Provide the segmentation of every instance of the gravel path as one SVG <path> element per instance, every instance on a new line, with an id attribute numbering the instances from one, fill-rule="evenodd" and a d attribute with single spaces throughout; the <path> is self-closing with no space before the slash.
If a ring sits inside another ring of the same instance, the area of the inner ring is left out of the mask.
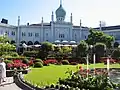
<path id="1" fill-rule="evenodd" d="M 2 83 L 2 86 L 0 86 L 0 90 L 23 90 L 21 89 L 14 83 L 13 82 L 13 77 L 7 77 L 6 80 L 6 82 Z"/>

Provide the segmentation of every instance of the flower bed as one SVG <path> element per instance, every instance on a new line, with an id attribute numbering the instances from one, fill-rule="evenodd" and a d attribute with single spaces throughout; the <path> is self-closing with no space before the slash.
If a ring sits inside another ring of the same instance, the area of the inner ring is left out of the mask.
<path id="1" fill-rule="evenodd" d="M 43 65 L 54 64 L 58 63 L 56 59 L 49 59 L 42 62 L 45 64 Z"/>
<path id="2" fill-rule="evenodd" d="M 20 70 L 24 70 L 28 68 L 29 66 L 26 64 L 22 63 L 22 60 L 14 60 L 10 63 L 7 63 L 7 69 L 9 70 L 13 70 L 15 68 Z"/>

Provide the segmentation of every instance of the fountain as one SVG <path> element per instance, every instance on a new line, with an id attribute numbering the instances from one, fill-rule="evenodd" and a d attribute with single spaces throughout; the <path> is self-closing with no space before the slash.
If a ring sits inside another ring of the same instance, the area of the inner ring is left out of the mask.
<path id="1" fill-rule="evenodd" d="M 94 76 L 95 74 L 95 62 L 96 64 L 95 59 L 95 55 L 94 53 L 93 57 L 94 69 Z"/>
<path id="2" fill-rule="evenodd" d="M 110 74 L 109 69 L 110 69 L 109 65 L 110 67 L 110 60 L 108 56 L 107 61 L 107 67 L 108 77 Z"/>
<path id="3" fill-rule="evenodd" d="M 89 62 L 89 58 L 87 54 L 87 77 L 88 79 L 88 75 L 89 73 L 88 74 L 89 66 L 88 68 Z"/>

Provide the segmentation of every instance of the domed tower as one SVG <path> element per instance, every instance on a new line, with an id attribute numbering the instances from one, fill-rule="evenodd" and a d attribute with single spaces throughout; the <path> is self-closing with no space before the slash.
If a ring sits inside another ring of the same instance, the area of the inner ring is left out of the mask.
<path id="1" fill-rule="evenodd" d="M 60 0 L 60 6 L 59 7 L 56 11 L 56 20 L 59 22 L 63 22 L 65 20 L 66 12 L 63 8 L 62 5 L 62 0 Z"/>

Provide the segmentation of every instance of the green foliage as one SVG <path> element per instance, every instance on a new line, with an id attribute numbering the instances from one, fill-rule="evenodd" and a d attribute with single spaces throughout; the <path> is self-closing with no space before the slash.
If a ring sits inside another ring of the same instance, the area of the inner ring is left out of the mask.
<path id="1" fill-rule="evenodd" d="M 13 45 L 7 42 L 11 42 L 10 41 L 6 35 L 2 35 L 4 36 L 0 36 L 0 56 L 4 55 L 5 56 L 4 54 L 9 54 L 10 56 L 11 52 L 12 52 L 16 51 L 16 47 Z"/>
<path id="2" fill-rule="evenodd" d="M 63 60 L 60 62 L 64 65 L 68 65 L 69 63 L 69 61 L 67 60 Z"/>
<path id="3" fill-rule="evenodd" d="M 0 37 L 0 43 L 6 43 L 10 41 L 8 37 L 5 35 L 1 36 Z"/>
<path id="4" fill-rule="evenodd" d="M 28 59 L 24 59 L 23 58 L 22 63 L 27 64 L 29 63 L 29 60 Z"/>
<path id="5" fill-rule="evenodd" d="M 88 44 L 83 40 L 81 41 L 80 42 L 80 43 L 77 47 L 77 56 L 85 56 L 85 55 L 88 50 Z"/>
<path id="6" fill-rule="evenodd" d="M 53 50 L 53 46 L 52 43 L 48 42 L 43 42 L 40 49 L 39 54 L 39 58 L 43 59 L 48 58 L 46 57 L 50 54 L 48 53 Z"/>
<path id="7" fill-rule="evenodd" d="M 8 58 L 12 57 L 16 57 L 14 58 L 19 57 L 18 53 L 14 52 L 3 52 L 2 55 L 2 57 L 6 58 L 10 57 Z"/>
<path id="8" fill-rule="evenodd" d="M 100 62 L 97 60 L 100 60 L 100 58 L 105 56 L 105 55 L 106 45 L 103 43 L 96 43 L 94 47 L 94 50 L 96 54 L 97 57 L 96 60 L 97 58 L 96 62 Z M 106 53 L 107 55 L 108 53 L 109 52 Z"/>
<path id="9" fill-rule="evenodd" d="M 94 47 L 96 52 L 96 53 L 102 52 L 103 54 L 106 48 L 106 45 L 103 43 L 96 43 Z M 98 52 L 98 51 L 99 51 L 100 52 Z"/>
<path id="10" fill-rule="evenodd" d="M 116 42 L 114 44 L 114 48 L 118 48 L 119 44 L 120 43 Z"/>
<path id="11" fill-rule="evenodd" d="M 66 55 L 69 54 L 72 50 L 72 48 L 70 47 L 64 46 L 66 47 L 62 47 L 60 50 L 60 52 L 62 55 Z"/>
<path id="12" fill-rule="evenodd" d="M 112 54 L 112 57 L 116 59 L 119 59 L 120 55 L 120 49 L 115 49 Z"/>
<path id="13" fill-rule="evenodd" d="M 43 65 L 43 61 L 41 59 L 37 59 L 33 62 L 41 62 Z"/>
<path id="14" fill-rule="evenodd" d="M 59 83 L 60 85 L 64 85 L 67 86 L 67 85 L 74 88 L 79 88 L 80 90 L 83 89 L 88 90 L 86 89 L 93 90 L 114 90 L 117 86 L 117 85 L 111 82 L 106 73 L 105 73 L 98 75 L 94 76 L 92 75 L 88 75 L 88 77 L 85 76 L 87 75 L 86 73 L 83 77 L 83 75 L 79 73 L 79 71 L 75 73 L 73 71 L 69 70 L 70 71 L 65 72 L 69 74 L 68 78 L 63 79 L 59 79 Z"/>
<path id="15" fill-rule="evenodd" d="M 111 42 L 115 41 L 114 40 L 114 37 L 104 33 L 101 31 L 95 30 L 91 28 L 89 32 L 91 33 L 89 34 L 87 40 L 86 41 L 89 45 L 93 45 L 97 43 L 102 43 L 106 44 L 107 47 L 111 47 Z"/>
<path id="16" fill-rule="evenodd" d="M 34 68 L 39 68 L 43 67 L 43 64 L 41 62 L 37 62 L 34 64 Z"/>
<path id="17" fill-rule="evenodd" d="M 3 61 L 7 64 L 8 63 L 12 63 L 12 61 L 10 60 L 5 60 Z"/>
<path id="18" fill-rule="evenodd" d="M 37 56 L 39 52 L 37 51 L 24 51 L 23 55 L 27 57 Z"/>
<path id="19" fill-rule="evenodd" d="M 41 46 L 41 50 L 45 52 L 49 52 L 49 51 L 53 50 L 53 46 L 52 43 L 48 42 L 43 42 Z"/>

